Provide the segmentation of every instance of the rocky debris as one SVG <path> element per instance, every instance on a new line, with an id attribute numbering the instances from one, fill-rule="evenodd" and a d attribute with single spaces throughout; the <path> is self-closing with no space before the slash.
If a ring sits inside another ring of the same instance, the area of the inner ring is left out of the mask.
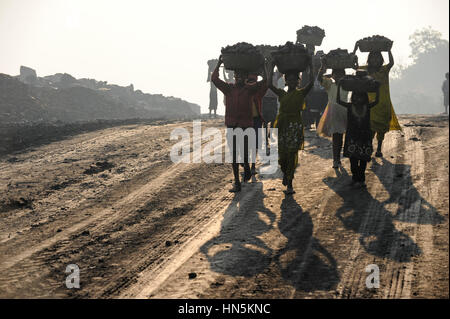
<path id="1" fill-rule="evenodd" d="M 49 118 L 49 115 L 45 105 L 39 101 L 36 97 L 32 96 L 31 90 L 29 86 L 21 82 L 17 79 L 5 74 L 0 74 L 0 123 L 13 122 L 41 121 Z"/>
<path id="2" fill-rule="evenodd" d="M 20 69 L 20 71 L 19 80 L 27 84 L 33 84 L 37 82 L 37 75 L 35 70 L 31 68 L 25 66 L 21 66 Z"/>
<path id="3" fill-rule="evenodd" d="M 92 165 L 82 173 L 89 175 L 97 174 L 106 170 L 108 170 L 114 167 L 115 166 L 114 164 L 107 161 L 99 161 Z"/>
<path id="4" fill-rule="evenodd" d="M 68 73 L 59 73 L 43 77 L 36 77 L 36 70 L 21 66 L 21 75 L 14 77 L 4 74 L 0 74 L 0 123 L 42 122 L 53 121 L 73 122 L 78 121 L 101 119 L 129 119 L 134 118 L 157 119 L 190 119 L 200 115 L 200 106 L 175 97 L 167 97 L 160 94 L 146 94 L 139 90 L 134 90 L 133 84 L 123 87 L 116 85 L 110 85 L 105 81 L 97 81 L 93 79 L 77 79 Z"/>
<path id="5" fill-rule="evenodd" d="M 190 272 L 188 276 L 189 278 L 190 279 L 194 279 L 198 276 L 197 275 L 195 272 L 191 272 L 191 274 Z"/>
<path id="6" fill-rule="evenodd" d="M 16 209 L 21 209 L 25 208 L 32 209 L 32 200 L 21 197 L 19 199 L 9 198 L 11 199 L 4 200 L 0 200 L 0 211 L 5 212 Z"/>

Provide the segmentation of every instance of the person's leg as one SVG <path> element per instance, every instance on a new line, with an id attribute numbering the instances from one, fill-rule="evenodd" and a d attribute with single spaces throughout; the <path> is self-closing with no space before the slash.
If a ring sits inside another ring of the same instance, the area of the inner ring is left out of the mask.
<path id="1" fill-rule="evenodd" d="M 354 183 L 359 181 L 359 170 L 358 159 L 354 158 L 355 157 L 350 157 L 350 162 L 352 177 L 352 182 Z"/>
<path id="2" fill-rule="evenodd" d="M 254 119 L 253 117 L 253 128 L 255 132 L 255 138 L 256 136 L 255 143 L 255 149 L 251 151 L 256 153 L 252 154 L 251 169 L 251 173 L 252 175 L 256 175 L 256 160 L 257 152 L 260 148 L 259 141 L 260 143 L 259 134 L 259 129 L 261 128 L 262 124 L 262 123 L 259 117 L 255 117 Z"/>
<path id="3" fill-rule="evenodd" d="M 232 166 L 234 177 L 234 184 L 232 188 L 231 187 L 230 192 L 238 192 L 241 190 L 241 186 L 239 174 L 239 163 L 237 162 L 236 143 L 236 136 L 233 136 L 232 139 L 233 139 L 232 143 L 232 147 L 233 161 Z"/>
<path id="4" fill-rule="evenodd" d="M 248 137 L 246 134 L 244 137 L 244 182 L 246 182 L 251 179 L 251 172 L 249 162 L 249 156 L 248 141 Z"/>
<path id="5" fill-rule="evenodd" d="M 384 139 L 385 133 L 381 132 L 377 132 L 376 134 L 378 143 L 377 146 L 377 150 L 375 156 L 377 157 L 381 157 L 383 156 L 382 151 L 382 144 Z"/>
<path id="6" fill-rule="evenodd" d="M 278 163 L 283 174 L 283 178 L 282 183 L 285 187 L 287 184 L 286 174 L 287 160 L 287 156 L 286 152 L 280 151 L 279 150 L 278 157 Z"/>
<path id="7" fill-rule="evenodd" d="M 269 156 L 270 154 L 270 148 L 269 141 L 271 134 L 271 129 L 272 128 L 269 128 L 269 124 L 267 122 L 264 124 L 265 132 L 266 150 L 266 155 Z M 270 127 L 273 125 L 272 124 L 272 123 L 270 123 Z"/>
<path id="8" fill-rule="evenodd" d="M 359 179 L 362 184 L 362 186 L 365 186 L 365 172 L 367 165 L 367 161 L 363 160 L 360 160 L 359 163 L 359 167 L 360 177 Z"/>
<path id="9" fill-rule="evenodd" d="M 293 189 L 292 183 L 294 176 L 295 171 L 298 161 L 298 151 L 296 152 L 289 152 L 287 160 L 286 177 L 286 181 L 287 187 L 286 194 L 291 194 L 295 193 Z"/>
<path id="10" fill-rule="evenodd" d="M 332 135 L 333 153 L 333 168 L 337 168 L 341 165 L 340 160 L 340 155 L 342 147 L 342 142 L 343 144 L 342 138 L 343 140 L 343 134 L 339 133 L 335 133 Z"/>

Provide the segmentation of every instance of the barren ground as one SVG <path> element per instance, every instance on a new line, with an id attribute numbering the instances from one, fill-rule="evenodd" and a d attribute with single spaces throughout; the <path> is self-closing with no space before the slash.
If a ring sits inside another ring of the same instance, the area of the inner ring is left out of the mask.
<path id="1" fill-rule="evenodd" d="M 314 131 L 307 132 L 305 150 L 301 152 L 294 182 L 295 195 L 284 196 L 279 172 L 273 175 L 259 175 L 237 195 L 228 192 L 232 178 L 230 164 L 173 164 L 168 154 L 174 142 L 169 139 L 172 128 L 182 126 L 192 130 L 192 122 L 181 122 L 163 125 L 136 124 L 113 127 L 76 135 L 0 157 L 0 298 L 449 298 L 448 262 L 449 234 L 448 170 L 449 140 L 448 117 L 407 115 L 399 117 L 404 132 L 391 132 L 386 135 L 382 158 L 373 159 L 367 170 L 367 190 L 357 190 L 348 185 L 351 179 L 348 159 L 343 159 L 344 167 L 336 171 L 331 168 L 331 141 L 316 135 Z M 65 267 L 75 263 L 80 269 L 80 289 L 67 289 Z M 366 289 L 367 265 L 376 264 L 380 272 L 380 288 Z M 203 121 L 203 127 L 223 127 L 223 120 Z"/>

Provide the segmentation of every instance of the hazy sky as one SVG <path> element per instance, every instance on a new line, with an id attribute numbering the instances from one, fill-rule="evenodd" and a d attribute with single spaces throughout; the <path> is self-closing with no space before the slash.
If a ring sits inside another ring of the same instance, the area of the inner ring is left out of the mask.
<path id="1" fill-rule="evenodd" d="M 324 29 L 326 33 L 322 46 L 317 49 L 327 52 L 338 47 L 352 50 L 356 40 L 370 35 L 379 34 L 394 40 L 393 53 L 397 63 L 407 63 L 410 52 L 408 37 L 416 30 L 428 26 L 440 31 L 445 39 L 449 39 L 449 0 L 377 0 L 267 1 L 221 0 L 198 1 L 164 0 L 159 1 L 69 0 L 0 0 L 0 72 L 17 76 L 21 64 L 36 69 L 38 77 L 64 71 L 78 78 L 93 78 L 120 85 L 134 84 L 134 88 L 149 93 L 159 93 L 169 96 L 176 96 L 201 105 L 203 112 L 207 112 L 209 100 L 209 85 L 206 81 L 207 73 L 206 60 L 219 57 L 221 47 L 243 41 L 252 43 L 277 45 L 296 40 L 296 31 L 304 25 L 317 25 Z M 219 113 L 223 113 L 223 106 L 219 98 Z"/>

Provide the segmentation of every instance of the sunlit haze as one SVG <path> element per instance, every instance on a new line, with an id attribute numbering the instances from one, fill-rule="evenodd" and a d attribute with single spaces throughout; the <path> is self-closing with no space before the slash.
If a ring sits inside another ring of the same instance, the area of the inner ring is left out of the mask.
<path id="1" fill-rule="evenodd" d="M 352 50 L 356 39 L 376 34 L 384 35 L 394 41 L 393 53 L 397 63 L 407 64 L 410 51 L 408 37 L 416 30 L 429 26 L 441 32 L 445 39 L 449 39 L 449 0 L 385 0 L 377 1 L 359 0 L 337 1 L 235 1 L 149 1 L 25 0 L 0 0 L 0 41 L 2 45 L 0 56 L 0 73 L 18 75 L 21 64 L 34 68 L 39 77 L 65 71 L 77 78 L 92 78 L 124 86 L 131 84 L 144 92 L 178 97 L 200 105 L 203 113 L 208 111 L 209 85 L 206 81 L 207 73 L 206 60 L 219 57 L 221 47 L 243 41 L 258 44 L 280 45 L 296 39 L 296 31 L 304 25 L 316 25 L 324 29 L 326 33 L 322 46 L 317 49 L 327 52 L 338 47 Z M 219 95 L 218 114 L 224 114 L 224 108 Z"/>

